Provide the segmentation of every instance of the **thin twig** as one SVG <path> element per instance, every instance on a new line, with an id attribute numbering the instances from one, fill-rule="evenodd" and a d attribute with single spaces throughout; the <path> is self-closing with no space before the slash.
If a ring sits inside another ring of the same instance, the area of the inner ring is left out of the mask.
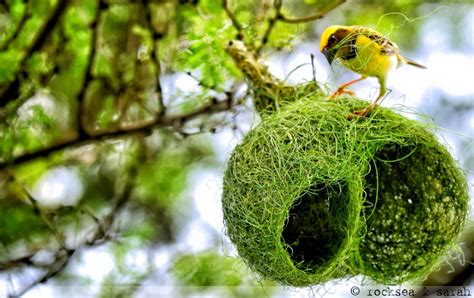
<path id="1" fill-rule="evenodd" d="M 96 8 L 96 13 L 90 27 L 91 32 L 90 51 L 86 67 L 84 74 L 84 80 L 82 84 L 82 87 L 77 97 L 78 101 L 77 122 L 77 127 L 78 133 L 80 137 L 86 137 L 88 134 L 85 123 L 83 123 L 83 116 L 85 96 L 87 88 L 89 84 L 93 79 L 92 68 L 96 53 L 98 45 L 98 38 L 99 34 L 98 31 L 100 26 L 101 20 L 102 11 L 106 6 L 104 1 L 100 0 Z"/>
<path id="2" fill-rule="evenodd" d="M 50 263 L 46 271 L 46 272 L 29 284 L 24 287 L 16 293 L 9 293 L 7 297 L 20 297 L 30 290 L 34 287 L 49 280 L 51 278 L 55 276 L 64 269 L 69 262 L 75 250 L 65 250 L 61 249 L 56 252 L 54 260 L 52 263 Z"/>
<path id="3" fill-rule="evenodd" d="M 226 12 L 227 15 L 231 21 L 233 26 L 237 31 L 236 39 L 239 40 L 243 40 L 244 36 L 243 35 L 243 28 L 241 24 L 239 23 L 231 9 L 231 0 L 223 0 L 223 7 Z"/>
<path id="4" fill-rule="evenodd" d="M 127 176 L 125 187 L 120 193 L 116 195 L 115 202 L 113 207 L 109 214 L 106 215 L 104 219 L 100 221 L 92 214 L 86 213 L 94 219 L 98 223 L 96 229 L 91 233 L 91 237 L 87 238 L 81 243 L 70 249 L 61 248 L 55 253 L 55 257 L 53 261 L 45 267 L 45 272 L 35 280 L 24 287 L 16 293 L 10 293 L 7 297 L 20 297 L 36 286 L 47 281 L 61 272 L 66 267 L 74 253 L 84 246 L 90 247 L 102 244 L 105 241 L 109 239 L 109 235 L 115 221 L 119 213 L 123 208 L 129 199 L 135 183 L 134 179 L 137 175 L 137 166 L 131 168 Z M 19 262 L 24 265 L 35 265 L 32 259 L 35 255 L 33 254 L 29 256 L 15 260 L 17 263 L 8 262 L 6 265 L 15 265 Z"/>
<path id="5" fill-rule="evenodd" d="M 261 44 L 257 50 L 257 53 L 260 53 L 267 43 L 271 33 L 275 27 L 277 21 L 281 13 L 282 1 L 283 0 L 274 0 L 273 4 L 275 11 L 275 13 L 273 17 L 269 18 L 268 23 L 268 25 L 264 34 L 261 40 L 262 40 Z"/>
<path id="6" fill-rule="evenodd" d="M 312 52 L 310 55 L 311 59 L 312 72 L 313 80 L 314 84 L 315 84 L 317 89 L 319 89 L 318 83 L 316 79 L 316 67 L 314 61 L 314 55 Z"/>
<path id="7" fill-rule="evenodd" d="M 275 12 L 274 16 L 268 19 L 268 25 L 262 37 L 260 46 L 257 50 L 257 53 L 260 53 L 267 43 L 271 34 L 273 31 L 278 20 L 288 23 L 296 24 L 297 23 L 303 23 L 319 19 L 324 17 L 328 13 L 333 10 L 340 5 L 346 1 L 344 0 L 339 0 L 333 3 L 330 7 L 323 11 L 311 16 L 296 19 L 292 19 L 285 16 L 281 11 L 282 7 L 282 0 L 274 0 L 274 6 Z"/>
<path id="8" fill-rule="evenodd" d="M 161 84 L 160 79 L 161 69 L 161 65 L 159 59 L 159 42 L 162 38 L 162 35 L 157 33 L 153 25 L 152 18 L 152 14 L 150 5 L 148 5 L 146 0 L 141 0 L 142 5 L 145 13 L 145 18 L 147 25 L 148 29 L 152 35 L 152 45 L 150 51 L 150 58 L 155 66 L 156 70 L 156 80 L 157 80 L 155 88 L 155 94 L 157 95 L 158 103 L 160 109 L 159 116 L 166 114 L 166 108 L 163 99 Z"/>
<path id="9" fill-rule="evenodd" d="M 263 48 L 264 48 L 268 41 L 271 33 L 275 27 L 277 20 L 278 14 L 276 14 L 276 15 L 268 20 L 268 25 L 264 34 L 261 40 L 262 40 L 260 45 L 258 49 L 257 48 L 257 53 L 259 54 Z"/>
<path id="10" fill-rule="evenodd" d="M 64 237 L 59 231 L 57 227 L 52 221 L 51 217 L 49 213 L 45 212 L 40 208 L 39 207 L 36 201 L 30 193 L 26 188 L 23 188 L 25 194 L 28 199 L 32 205 L 35 211 L 40 217 L 44 223 L 52 233 L 61 247 L 62 249 L 66 249 L 65 243 L 64 241 Z"/>
<path id="11" fill-rule="evenodd" d="M 34 265 L 33 259 L 36 254 L 39 250 L 35 250 L 31 252 L 26 256 L 25 256 L 10 260 L 6 262 L 2 263 L 0 263 L 0 271 L 5 271 L 15 269 L 19 267 L 25 266 L 29 266 Z"/>
<path id="12" fill-rule="evenodd" d="M 287 23 L 295 24 L 300 23 L 304 23 L 312 21 L 323 18 L 326 14 L 330 12 L 342 4 L 346 2 L 346 0 L 340 0 L 336 1 L 330 6 L 325 10 L 310 16 L 299 18 L 295 18 L 293 19 L 285 16 L 281 11 L 278 15 L 278 20 L 280 20 Z"/>
<path id="13" fill-rule="evenodd" d="M 99 218 L 97 218 L 89 208 L 85 207 L 83 209 L 82 207 L 80 211 L 86 214 L 90 217 L 92 218 L 95 223 L 97 227 L 97 229 L 95 229 L 105 235 L 106 233 L 103 228 Z"/>
<path id="14" fill-rule="evenodd" d="M 207 84 L 199 78 L 196 76 L 192 74 L 193 73 L 189 71 L 185 73 L 192 78 L 197 82 L 199 86 L 206 88 L 206 89 L 215 90 L 215 87 Z"/>

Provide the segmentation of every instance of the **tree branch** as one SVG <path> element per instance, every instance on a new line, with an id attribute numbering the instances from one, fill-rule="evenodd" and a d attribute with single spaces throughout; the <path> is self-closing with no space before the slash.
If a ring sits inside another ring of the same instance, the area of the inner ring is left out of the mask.
<path id="1" fill-rule="evenodd" d="M 38 30 L 38 32 L 35 36 L 30 46 L 24 49 L 23 56 L 19 63 L 22 70 L 28 57 L 30 57 L 32 53 L 40 49 L 44 44 L 48 38 L 50 34 L 57 24 L 69 4 L 69 0 L 62 0 L 57 4 L 49 15 L 47 19 Z M 0 102 L 0 107 L 2 107 L 12 100 L 15 100 L 20 91 L 11 89 L 20 89 L 20 79 L 17 75 L 15 80 L 6 84 L 0 90 L 0 96 L 2 99 Z"/>
<path id="2" fill-rule="evenodd" d="M 268 20 L 268 25 L 263 36 L 261 40 L 262 40 L 261 44 L 257 50 L 257 53 L 260 53 L 267 43 L 270 35 L 273 30 L 280 15 L 281 14 L 282 0 L 274 0 L 274 3 L 275 15 Z"/>
<path id="3" fill-rule="evenodd" d="M 0 263 L 0 271 L 5 271 L 15 269 L 19 267 L 26 266 L 35 266 L 35 262 L 33 260 L 34 257 L 38 251 L 36 250 L 35 250 L 31 252 L 26 256 L 25 256 L 10 260 L 6 262 L 2 263 Z"/>
<path id="4" fill-rule="evenodd" d="M 49 229 L 56 239 L 61 248 L 64 249 L 66 248 L 66 245 L 64 241 L 64 235 L 60 233 L 60 232 L 53 220 L 48 212 L 44 212 L 38 205 L 36 201 L 27 189 L 24 189 L 24 193 L 25 193 L 28 200 L 29 200 L 33 207 L 35 211 L 39 216 L 47 228 Z"/>
<path id="5" fill-rule="evenodd" d="M 323 18 L 326 14 L 330 12 L 342 4 L 346 2 L 346 0 L 337 0 L 330 6 L 325 10 L 316 14 L 305 17 L 292 19 L 293 18 L 286 17 L 280 10 L 278 14 L 278 20 L 280 20 L 287 23 L 295 24 L 300 23 L 304 23 L 312 21 Z M 282 0 L 278 0 L 276 1 L 280 1 Z"/>
<path id="6" fill-rule="evenodd" d="M 268 25 L 262 37 L 261 41 L 262 41 L 260 45 L 257 50 L 257 53 L 260 53 L 267 43 L 272 32 L 273 31 L 278 20 L 288 23 L 295 24 L 300 23 L 304 23 L 319 19 L 324 17 L 328 13 L 333 10 L 340 5 L 346 1 L 344 0 L 340 0 L 336 1 L 329 7 L 325 10 L 314 15 L 309 16 L 301 18 L 293 19 L 287 17 L 281 12 L 282 6 L 282 0 L 274 0 L 274 8 L 276 12 L 274 16 L 268 19 Z"/>
<path id="7" fill-rule="evenodd" d="M 104 0 L 99 0 L 96 9 L 96 13 L 90 27 L 91 32 L 90 51 L 86 67 L 84 74 L 84 80 L 82 84 L 82 87 L 77 97 L 78 102 L 77 123 L 77 130 L 80 138 L 84 138 L 88 135 L 87 131 L 83 122 L 84 110 L 84 103 L 85 95 L 87 88 L 89 84 L 93 79 L 92 68 L 94 60 L 98 45 L 97 41 L 98 37 L 98 33 L 101 16 L 101 13 L 106 7 Z"/>
<path id="8" fill-rule="evenodd" d="M 223 0 L 223 7 L 226 12 L 227 15 L 231 21 L 233 26 L 237 31 L 236 39 L 239 40 L 243 40 L 244 37 L 243 34 L 242 26 L 238 21 L 231 9 L 231 0 Z"/>
<path id="9" fill-rule="evenodd" d="M 150 50 L 150 58 L 155 66 L 156 70 L 156 74 L 157 80 L 156 85 L 155 92 L 158 98 L 158 102 L 160 110 L 160 116 L 166 113 L 165 106 L 163 100 L 161 85 L 160 79 L 161 67 L 158 55 L 159 48 L 158 41 L 163 37 L 157 33 L 153 25 L 152 18 L 152 14 L 151 9 L 146 0 L 141 0 L 142 5 L 145 13 L 145 18 L 148 29 L 152 35 L 152 47 Z"/>
<path id="10" fill-rule="evenodd" d="M 184 123 L 205 114 L 211 114 L 230 110 L 232 106 L 231 103 L 231 97 L 223 101 L 218 101 L 214 100 L 209 103 L 186 114 L 169 116 L 165 115 L 150 121 L 131 126 L 120 128 L 93 136 L 83 135 L 71 140 L 67 140 L 61 143 L 54 144 L 47 148 L 36 151 L 37 152 L 28 153 L 15 157 L 10 160 L 0 162 L 0 171 L 10 166 L 33 160 L 40 157 L 45 157 L 55 152 L 73 147 L 78 147 L 86 145 L 92 142 L 98 142 L 114 138 L 119 138 L 132 135 L 139 133 L 148 133 L 157 128 L 171 126 L 175 125 L 177 123 Z"/>
<path id="11" fill-rule="evenodd" d="M 45 272 L 33 281 L 15 293 L 10 293 L 7 297 L 20 297 L 33 288 L 38 285 L 46 282 L 61 272 L 68 264 L 74 253 L 84 247 L 90 247 L 102 244 L 109 239 L 109 235 L 115 221 L 120 211 L 122 210 L 129 199 L 135 183 L 134 178 L 137 177 L 137 166 L 131 168 L 127 176 L 125 186 L 123 190 L 115 196 L 114 204 L 111 211 L 106 215 L 102 221 L 100 221 L 92 214 L 88 214 L 96 221 L 97 225 L 96 229 L 91 233 L 92 237 L 87 237 L 79 244 L 72 248 L 61 247 L 55 252 L 55 256 L 53 261 L 46 265 L 41 266 Z M 0 268 L 7 266 L 20 265 L 27 266 L 37 266 L 38 265 L 33 259 L 36 253 L 35 251 L 28 256 L 11 261 L 6 264 L 0 264 Z"/>

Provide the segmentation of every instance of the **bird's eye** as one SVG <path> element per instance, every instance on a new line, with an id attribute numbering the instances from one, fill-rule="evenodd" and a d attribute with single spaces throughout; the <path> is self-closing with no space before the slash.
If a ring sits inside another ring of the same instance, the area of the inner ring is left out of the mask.
<path id="1" fill-rule="evenodd" d="M 337 37 L 333 35 L 332 34 L 329 38 L 328 42 L 330 45 L 335 43 L 337 41 Z"/>

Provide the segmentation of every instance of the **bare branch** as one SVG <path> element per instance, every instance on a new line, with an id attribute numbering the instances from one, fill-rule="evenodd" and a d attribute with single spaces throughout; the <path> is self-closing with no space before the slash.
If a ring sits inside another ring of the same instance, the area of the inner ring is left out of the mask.
<path id="1" fill-rule="evenodd" d="M 151 9 L 146 0 L 141 0 L 142 7 L 145 13 L 145 18 L 148 29 L 152 34 L 153 44 L 152 42 L 152 47 L 150 50 L 151 60 L 155 66 L 156 70 L 156 74 L 157 80 L 156 85 L 155 92 L 158 98 L 158 102 L 160 110 L 160 116 L 166 113 L 165 106 L 163 100 L 161 85 L 160 79 L 161 67 L 158 55 L 159 51 L 159 41 L 162 37 L 162 35 L 157 33 L 153 25 L 152 18 L 152 14 Z"/>
<path id="2" fill-rule="evenodd" d="M 285 16 L 281 11 L 282 7 L 282 0 L 274 0 L 274 5 L 275 15 L 268 19 L 268 25 L 261 39 L 261 43 L 258 49 L 257 48 L 257 53 L 260 53 L 267 43 L 270 36 L 275 27 L 278 20 L 288 23 L 292 23 L 293 24 L 309 22 L 315 20 L 319 19 L 323 17 L 328 13 L 333 10 L 340 5 L 346 1 L 344 0 L 339 0 L 333 3 L 330 7 L 323 11 L 311 16 L 296 19 L 292 19 Z"/>
<path id="3" fill-rule="evenodd" d="M 236 39 L 239 40 L 243 40 L 244 36 L 243 35 L 242 25 L 239 23 L 231 9 L 231 0 L 223 0 L 223 7 L 226 12 L 227 15 L 231 21 L 233 26 L 237 31 Z"/>
<path id="4" fill-rule="evenodd" d="M 92 68 L 94 60 L 98 45 L 98 33 L 101 17 L 101 13 L 107 6 L 103 0 L 100 0 L 96 8 L 96 13 L 94 17 L 93 21 L 90 26 L 92 34 L 91 33 L 90 50 L 86 68 L 84 74 L 84 82 L 82 83 L 82 87 L 77 97 L 78 101 L 77 124 L 78 133 L 80 137 L 86 137 L 88 133 L 84 123 L 83 122 L 84 99 L 87 87 L 93 78 L 92 72 Z"/>
<path id="5" fill-rule="evenodd" d="M 202 80 L 196 76 L 192 74 L 193 73 L 189 71 L 185 73 L 192 78 L 197 82 L 199 86 L 201 86 L 206 89 L 215 90 L 215 87 L 207 84 Z"/>
<path id="6" fill-rule="evenodd" d="M 275 27 L 279 15 L 278 13 L 273 17 L 268 20 L 268 25 L 264 34 L 261 40 L 262 40 L 261 44 L 257 50 L 257 53 L 260 53 L 267 43 L 271 33 Z"/>
<path id="7" fill-rule="evenodd" d="M 35 250 L 31 252 L 26 256 L 25 256 L 10 260 L 6 262 L 2 263 L 0 263 L 0 271 L 5 271 L 15 269 L 19 267 L 26 266 L 34 265 L 33 258 L 36 254 L 38 250 Z"/>
<path id="8" fill-rule="evenodd" d="M 278 19 L 284 22 L 294 24 L 300 23 L 304 23 L 312 21 L 323 18 L 326 14 L 330 12 L 342 4 L 346 2 L 346 0 L 340 0 L 336 1 L 330 6 L 325 10 L 313 15 L 305 17 L 292 19 L 292 18 L 287 17 L 280 12 L 282 11 L 279 12 Z"/>
<path id="9" fill-rule="evenodd" d="M 123 208 L 129 199 L 135 183 L 134 179 L 137 175 L 137 167 L 132 167 L 127 175 L 127 177 L 124 189 L 116 195 L 112 209 L 101 221 L 94 215 L 88 211 L 84 212 L 92 217 L 97 224 L 97 228 L 91 233 L 92 236 L 85 239 L 73 248 L 62 247 L 57 250 L 53 261 L 46 265 L 42 265 L 40 266 L 46 270 L 43 274 L 17 292 L 9 294 L 9 297 L 17 297 L 21 296 L 39 284 L 44 283 L 58 274 L 66 267 L 74 253 L 84 247 L 89 247 L 99 245 L 103 243 L 110 238 L 110 232 L 119 213 Z M 21 266 L 31 266 L 40 267 L 32 260 L 36 252 L 33 253 L 25 257 L 14 260 L 4 264 L 0 264 L 0 268 L 9 268 Z"/>
<path id="10" fill-rule="evenodd" d="M 23 295 L 34 287 L 49 280 L 51 278 L 57 275 L 61 271 L 65 268 L 69 261 L 75 251 L 73 250 L 65 250 L 61 249 L 56 252 L 54 260 L 47 267 L 46 272 L 29 284 L 24 287 L 16 293 L 9 293 L 7 297 L 19 297 Z"/>
<path id="11" fill-rule="evenodd" d="M 55 237 L 59 244 L 62 249 L 65 249 L 64 237 L 65 236 L 60 233 L 58 228 L 57 227 L 54 223 L 49 213 L 45 212 L 38 206 L 36 201 L 30 193 L 26 188 L 23 188 L 24 192 L 31 203 L 34 209 L 35 213 L 37 213 L 45 224 Z"/>
<path id="12" fill-rule="evenodd" d="M 318 83 L 316 79 L 316 69 L 314 61 L 314 54 L 312 54 L 310 55 L 311 59 L 312 73 L 313 79 L 313 83 L 314 83 L 316 88 L 319 89 Z"/>
<path id="13" fill-rule="evenodd" d="M 260 46 L 257 51 L 258 54 L 267 43 L 271 33 L 273 30 L 276 24 L 276 22 L 281 14 L 282 0 L 274 0 L 274 3 L 275 15 L 268 20 L 268 25 L 266 30 L 262 38 L 262 42 Z"/>

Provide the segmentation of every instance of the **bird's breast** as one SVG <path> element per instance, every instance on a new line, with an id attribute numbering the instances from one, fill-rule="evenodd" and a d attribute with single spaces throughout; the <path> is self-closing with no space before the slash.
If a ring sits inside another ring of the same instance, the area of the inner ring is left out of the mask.
<path id="1" fill-rule="evenodd" d="M 363 35 L 360 35 L 352 46 L 349 51 L 346 52 L 344 56 L 339 57 L 342 64 L 353 71 L 366 76 L 379 77 L 384 76 L 398 65 L 396 54 L 385 53 L 380 45 L 367 37 Z"/>

